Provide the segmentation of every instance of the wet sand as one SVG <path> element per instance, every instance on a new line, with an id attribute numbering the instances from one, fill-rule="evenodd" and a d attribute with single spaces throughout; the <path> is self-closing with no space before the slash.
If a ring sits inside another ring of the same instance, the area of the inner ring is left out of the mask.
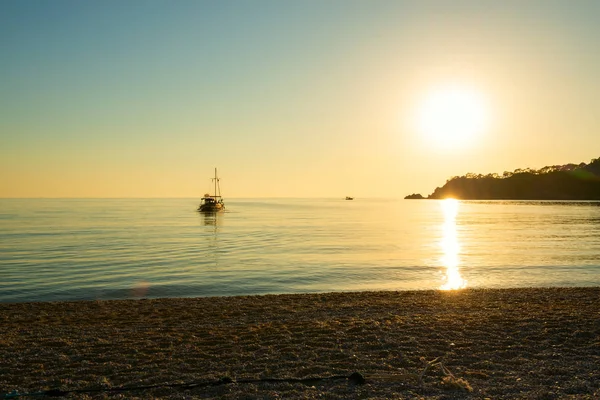
<path id="1" fill-rule="evenodd" d="M 481 399 L 589 399 L 600 398 L 600 288 L 511 289 L 491 290 L 375 292 L 140 300 L 0 304 L 0 393 L 38 393 L 45 391 L 70 398 L 225 398 L 298 399 L 303 398 L 352 399 L 374 398 Z"/>

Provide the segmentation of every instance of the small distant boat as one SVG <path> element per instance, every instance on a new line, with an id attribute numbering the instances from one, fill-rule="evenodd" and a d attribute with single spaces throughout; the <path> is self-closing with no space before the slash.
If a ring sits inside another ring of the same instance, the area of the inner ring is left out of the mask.
<path id="1" fill-rule="evenodd" d="M 353 197 L 347 196 L 346 195 L 345 200 L 352 200 L 355 198 Z"/>
<path id="2" fill-rule="evenodd" d="M 223 200 L 220 191 L 219 179 L 217 175 L 217 170 L 215 167 L 215 177 L 211 179 L 214 181 L 214 195 L 207 193 L 202 197 L 201 202 L 198 208 L 199 212 L 211 213 L 221 211 L 225 209 L 224 201 Z"/>

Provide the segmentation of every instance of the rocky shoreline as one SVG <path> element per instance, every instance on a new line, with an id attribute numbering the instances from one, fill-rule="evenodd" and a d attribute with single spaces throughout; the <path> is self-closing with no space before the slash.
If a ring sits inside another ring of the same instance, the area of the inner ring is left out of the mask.
<path id="1" fill-rule="evenodd" d="M 0 304 L 0 398 L 29 398 L 23 394 L 52 394 L 70 398 L 226 398 L 297 399 L 304 398 L 351 399 L 367 398 L 490 399 L 587 399 L 600 398 L 600 287 L 584 288 L 471 289 L 455 291 L 368 292 L 228 297 Z"/>

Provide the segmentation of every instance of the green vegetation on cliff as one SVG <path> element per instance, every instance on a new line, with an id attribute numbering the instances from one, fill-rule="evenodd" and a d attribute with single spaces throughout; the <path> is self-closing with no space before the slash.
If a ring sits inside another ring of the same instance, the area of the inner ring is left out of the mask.
<path id="1" fill-rule="evenodd" d="M 408 195 L 403 198 L 405 199 L 424 199 L 424 198 L 421 194 L 415 193 L 414 194 Z"/>
<path id="2" fill-rule="evenodd" d="M 494 174 L 485 175 L 470 173 L 463 176 L 456 176 L 449 179 L 444 186 L 436 188 L 427 198 L 432 199 L 439 199 L 451 197 L 458 199 L 482 199 L 549 200 L 600 200 L 600 158 L 595 158 L 588 163 L 547 166 L 538 170 L 526 169 L 518 169 L 513 172 L 506 171 L 502 175 Z"/>

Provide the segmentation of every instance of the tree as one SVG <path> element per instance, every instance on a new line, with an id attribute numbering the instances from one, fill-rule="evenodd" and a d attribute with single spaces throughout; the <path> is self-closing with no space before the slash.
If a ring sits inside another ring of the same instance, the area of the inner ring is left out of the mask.
<path id="1" fill-rule="evenodd" d="M 435 199 L 450 197 L 465 199 L 526 199 L 569 200 L 600 200 L 600 158 L 590 160 L 589 164 L 584 163 L 547 166 L 537 170 L 529 168 L 518 168 L 512 173 L 506 170 L 501 176 L 495 173 L 479 174 L 470 172 L 462 176 L 456 176 L 447 180 L 445 185 L 437 188 L 426 198 Z"/>

